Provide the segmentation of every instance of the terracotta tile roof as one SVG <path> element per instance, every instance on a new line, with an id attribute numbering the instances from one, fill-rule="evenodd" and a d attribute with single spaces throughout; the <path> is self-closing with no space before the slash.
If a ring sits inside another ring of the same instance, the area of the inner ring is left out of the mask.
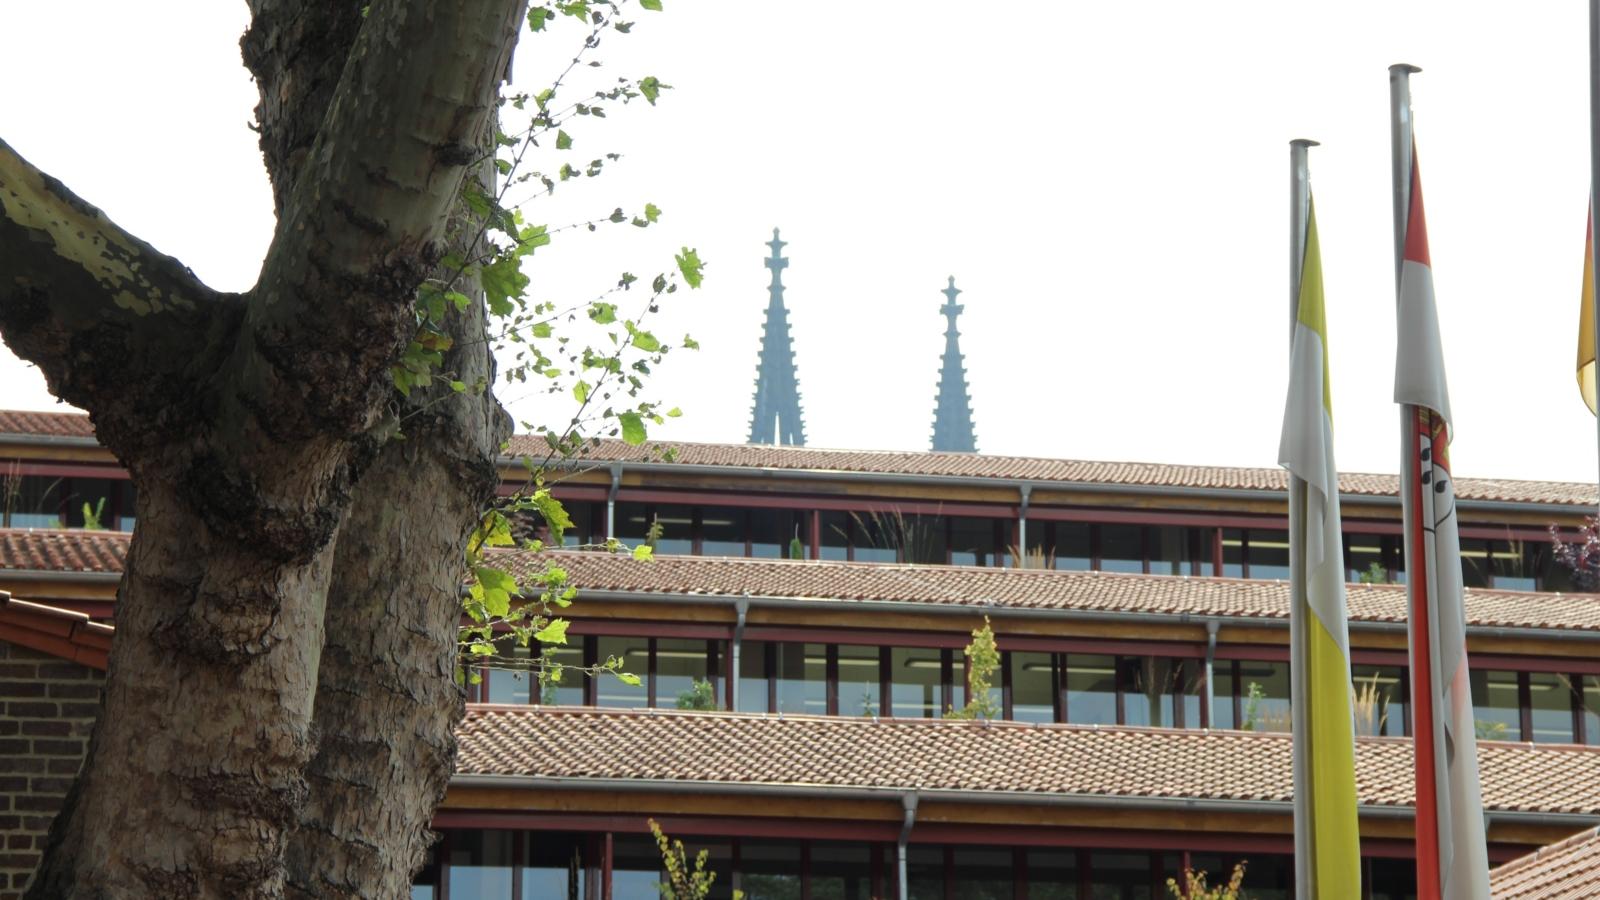
<path id="1" fill-rule="evenodd" d="M 1579 900 L 1600 896 L 1600 828 L 1593 828 L 1504 864 L 1491 872 L 1491 891 L 1496 900 Z"/>
<path id="2" fill-rule="evenodd" d="M 690 786 L 709 783 L 1003 793 L 1022 800 L 1057 795 L 1224 801 L 1267 801 L 1286 806 L 1292 799 L 1291 743 L 1289 735 L 1079 726 L 686 712 L 487 706 L 471 708 L 459 730 L 458 774 L 526 777 L 680 781 Z M 1487 810 L 1600 817 L 1600 748 L 1483 742 L 1479 746 L 1483 800 Z M 1413 803 L 1411 745 L 1407 739 L 1360 738 L 1356 758 L 1359 800 L 1366 807 L 1406 808 Z"/>
<path id="3" fill-rule="evenodd" d="M 703 557 L 661 557 L 644 564 L 622 554 L 564 551 L 550 554 L 581 590 L 641 592 L 673 595 L 750 596 L 949 605 L 971 605 L 1030 610 L 1079 610 L 1286 620 L 1289 607 L 1287 584 L 1276 581 L 969 567 Z M 1600 596 L 1589 594 L 1550 594 L 1471 589 L 1465 594 L 1469 625 L 1480 627 L 1539 628 L 1600 632 Z M 1404 623 L 1407 593 L 1404 585 L 1349 585 L 1348 592 L 1352 622 Z M 512 551 L 505 556 L 514 572 L 523 576 L 543 569 L 544 556 Z"/>
<path id="4" fill-rule="evenodd" d="M 1069 460 L 947 452 L 838 450 L 783 446 L 697 443 L 670 443 L 676 454 L 674 462 L 661 464 L 888 475 L 934 476 L 1110 486 L 1233 490 L 1280 493 L 1286 492 L 1286 472 L 1282 469 Z M 1456 493 L 1461 500 L 1594 506 L 1600 499 L 1596 484 L 1502 479 L 1457 478 Z M 575 463 L 644 462 L 660 456 L 642 447 L 631 447 L 618 440 L 603 440 L 586 448 Z M 1397 497 L 1398 475 L 1346 473 L 1340 475 L 1341 492 L 1352 496 Z M 542 439 L 521 435 L 512 438 L 510 452 L 543 458 L 547 450 Z"/>
<path id="5" fill-rule="evenodd" d="M 87 415 L 80 413 L 0 410 L 0 434 L 41 436 L 50 437 L 74 437 L 95 438 L 95 430 Z"/>
<path id="6" fill-rule="evenodd" d="M 106 668 L 108 655 L 114 631 L 111 626 L 91 621 L 86 614 L 16 599 L 4 591 L 0 591 L 0 639 L 102 670 Z"/>
<path id="7" fill-rule="evenodd" d="M 1072 610 L 1285 620 L 1289 599 L 1284 582 L 1232 579 L 944 566 L 663 556 L 644 564 L 620 554 L 562 551 L 547 555 L 564 568 L 581 591 L 641 592 L 669 596 L 752 596 L 845 602 L 869 601 L 1032 610 Z M 0 529 L 0 570 L 119 573 L 130 535 L 108 531 Z M 1471 589 L 1465 595 L 1470 627 L 1537 628 L 1600 633 L 1600 595 L 1550 594 Z M 1405 588 L 1400 585 L 1349 585 L 1351 621 L 1398 624 L 1405 621 Z M 546 557 L 519 551 L 496 551 L 499 558 L 513 573 L 525 576 L 542 569 Z"/>
<path id="8" fill-rule="evenodd" d="M 125 532 L 77 530 L 0 529 L 0 570 L 20 570 L 73 572 L 121 573 L 130 535 Z"/>

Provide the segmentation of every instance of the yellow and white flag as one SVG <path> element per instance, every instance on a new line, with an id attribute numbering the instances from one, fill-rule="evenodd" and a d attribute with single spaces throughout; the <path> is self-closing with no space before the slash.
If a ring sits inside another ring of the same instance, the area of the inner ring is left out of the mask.
<path id="1" fill-rule="evenodd" d="M 1294 818 L 1297 854 L 1304 854 L 1303 882 L 1313 900 L 1360 897 L 1361 893 L 1350 661 L 1337 473 L 1334 459 L 1331 398 L 1320 249 L 1313 207 L 1308 207 L 1304 256 L 1292 344 L 1290 379 L 1278 461 L 1290 471 L 1292 672 L 1294 676 L 1293 743 L 1295 757 Z"/>

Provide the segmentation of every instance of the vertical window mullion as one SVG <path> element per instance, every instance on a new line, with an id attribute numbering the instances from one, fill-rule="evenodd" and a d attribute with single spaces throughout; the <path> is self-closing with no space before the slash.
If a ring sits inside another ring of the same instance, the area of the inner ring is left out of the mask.
<path id="1" fill-rule="evenodd" d="M 827 644 L 825 650 L 825 710 L 827 715 L 834 716 L 839 715 L 839 646 L 835 644 Z"/>
<path id="2" fill-rule="evenodd" d="M 1222 577 L 1224 573 L 1222 527 L 1211 528 L 1212 558 L 1212 573 L 1214 577 Z"/>
<path id="3" fill-rule="evenodd" d="M 1126 657 L 1113 656 L 1113 679 L 1115 702 L 1115 716 L 1117 725 L 1122 725 L 1126 723 L 1125 706 L 1126 680 L 1123 674 L 1130 669 L 1125 663 Z"/>
<path id="4" fill-rule="evenodd" d="M 1067 653 L 1051 653 L 1053 703 L 1056 721 L 1060 723 L 1065 723 L 1069 721 L 1069 711 L 1067 705 L 1066 676 Z"/>
<path id="5" fill-rule="evenodd" d="M 1014 720 L 1013 709 L 1012 658 L 1011 651 L 1001 651 L 1002 683 L 1002 718 L 1006 720 Z M 971 672 L 969 665 L 967 673 L 970 693 Z"/>
<path id="6" fill-rule="evenodd" d="M 1588 743 L 1588 737 L 1586 733 L 1586 725 L 1583 714 L 1582 696 L 1583 678 L 1581 674 L 1567 675 L 1569 681 L 1569 700 L 1572 712 L 1574 743 L 1584 745 Z"/>
<path id="7" fill-rule="evenodd" d="M 1097 524 L 1088 525 L 1090 537 L 1090 569 L 1097 571 L 1102 570 L 1102 545 L 1101 526 Z"/>
<path id="8" fill-rule="evenodd" d="M 878 715 L 882 717 L 888 717 L 893 715 L 892 699 L 892 674 L 891 651 L 888 646 L 880 646 L 879 651 L 879 669 L 880 695 Z"/>
<path id="9" fill-rule="evenodd" d="M 1231 699 L 1233 706 L 1233 720 L 1235 729 L 1242 729 L 1242 714 L 1243 710 L 1241 697 L 1240 670 L 1240 664 L 1238 660 L 1233 660 L 1229 662 L 1231 677 Z"/>
<path id="10" fill-rule="evenodd" d="M 652 637 L 647 640 L 647 706 L 652 709 L 657 707 L 657 639 Z"/>
<path id="11" fill-rule="evenodd" d="M 778 711 L 778 643 L 774 641 L 767 641 L 762 653 L 762 658 L 761 664 L 766 668 L 767 684 L 767 712 L 774 713 Z"/>
<path id="12" fill-rule="evenodd" d="M 1530 672 L 1520 670 L 1517 675 L 1521 741 L 1530 743 L 1533 739 L 1531 689 L 1531 683 Z"/>

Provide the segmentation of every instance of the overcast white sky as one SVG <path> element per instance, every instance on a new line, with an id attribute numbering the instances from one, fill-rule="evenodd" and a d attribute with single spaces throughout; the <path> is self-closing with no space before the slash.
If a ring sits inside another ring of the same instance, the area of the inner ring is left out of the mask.
<path id="1" fill-rule="evenodd" d="M 622 269 L 653 274 L 685 243 L 709 262 L 705 289 L 672 297 L 656 330 L 666 339 L 692 332 L 705 349 L 671 357 L 657 388 L 686 414 L 652 436 L 724 442 L 745 439 L 767 275 L 761 263 L 774 224 L 789 242 L 788 299 L 812 446 L 926 449 L 943 328 L 940 288 L 955 274 L 967 310 L 961 322 L 981 451 L 1042 456 L 1272 466 L 1276 459 L 1287 359 L 1287 141 L 1309 136 L 1326 274 L 1338 462 L 1345 471 L 1394 471 L 1397 457 L 1387 64 L 1411 61 L 1419 148 L 1462 475 L 1584 480 L 1596 478 L 1595 422 L 1580 402 L 1573 377 L 1588 157 L 1585 8 L 1581 3 L 1266 2 L 974 3 L 667 0 L 665 14 L 637 13 L 635 34 L 607 36 L 594 77 L 653 74 L 675 86 L 656 108 L 615 108 L 601 127 L 573 131 L 581 159 L 611 150 L 626 155 L 606 176 L 526 211 L 552 226 L 652 200 L 666 211 L 659 228 L 564 235 L 530 267 L 536 296 L 575 303 L 604 290 Z M 252 285 L 272 230 L 270 197 L 250 123 L 256 91 L 238 57 L 244 2 L 5 3 L 0 18 L 0 138 L 221 290 Z M 524 40 L 517 56 L 519 85 L 536 91 L 572 52 L 574 28 Z M 51 409 L 41 377 L 6 354 L 0 365 L 0 406 Z M 514 389 L 502 393 L 524 420 L 562 415 L 565 408 Z"/>

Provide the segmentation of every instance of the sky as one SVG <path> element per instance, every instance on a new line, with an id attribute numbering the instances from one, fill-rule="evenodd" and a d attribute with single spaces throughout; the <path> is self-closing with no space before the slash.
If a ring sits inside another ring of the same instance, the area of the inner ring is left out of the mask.
<path id="1" fill-rule="evenodd" d="M 1247 466 L 1275 466 L 1288 376 L 1288 141 L 1315 138 L 1310 165 L 1323 250 L 1338 465 L 1345 471 L 1395 472 L 1399 419 L 1393 404 L 1394 281 L 1387 66 L 1414 63 L 1413 106 L 1455 428 L 1453 463 L 1461 476 L 1595 481 L 1596 426 L 1576 392 L 1574 362 L 1588 168 L 1587 36 L 1584 4 L 1343 0 L 1337 3 L 1154 2 L 1016 4 L 666 0 L 663 13 L 631 10 L 632 34 L 608 34 L 567 96 L 619 77 L 653 75 L 673 86 L 655 107 L 608 105 L 608 118 L 574 123 L 574 156 L 623 155 L 600 179 L 569 184 L 524 208 L 528 220 L 558 226 L 653 202 L 665 212 L 657 227 L 563 231 L 528 264 L 535 297 L 568 305 L 598 296 L 624 269 L 645 275 L 670 268 L 673 251 L 693 246 L 707 263 L 705 287 L 667 298 L 654 327 L 668 342 L 690 333 L 703 349 L 669 355 L 651 390 L 682 413 L 652 438 L 738 442 L 746 439 L 768 275 L 761 263 L 774 226 L 789 243 L 785 281 L 810 446 L 926 450 L 944 330 L 941 289 L 953 274 L 966 309 L 960 323 L 981 452 L 1053 457 Z M 97 1 L 0 5 L 0 139 L 220 290 L 246 290 L 254 283 L 275 223 L 251 120 L 257 92 L 237 54 L 246 4 L 196 0 L 133 4 Z M 582 36 L 569 22 L 518 46 L 514 89 L 538 92 L 565 65 Z M 55 409 L 37 371 L 0 353 L 0 407 Z M 499 392 L 522 421 L 564 421 L 571 402 L 510 385 Z"/>

